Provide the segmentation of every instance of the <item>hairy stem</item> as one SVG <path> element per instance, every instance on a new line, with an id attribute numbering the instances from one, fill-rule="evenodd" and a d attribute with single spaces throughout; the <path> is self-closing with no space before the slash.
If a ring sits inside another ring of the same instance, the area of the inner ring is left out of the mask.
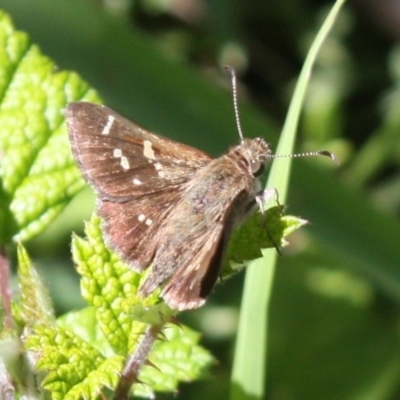
<path id="1" fill-rule="evenodd" d="M 149 354 L 153 345 L 165 324 L 165 323 L 158 325 L 150 325 L 145 331 L 141 340 L 132 354 L 128 356 L 121 374 L 121 376 L 114 395 L 113 400 L 128 400 L 130 388 L 135 383 L 139 382 L 138 375 L 142 366 L 146 363 Z"/>

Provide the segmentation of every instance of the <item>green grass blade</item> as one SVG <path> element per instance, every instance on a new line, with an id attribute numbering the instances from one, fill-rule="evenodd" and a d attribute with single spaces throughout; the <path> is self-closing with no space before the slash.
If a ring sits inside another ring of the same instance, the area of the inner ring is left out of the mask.
<path id="1" fill-rule="evenodd" d="M 268 306 L 270 299 L 277 252 L 269 251 L 262 259 L 255 261 L 247 271 L 245 281 L 235 352 L 235 356 L 232 377 L 231 400 L 256 399 L 264 399 L 266 362 L 266 347 L 268 336 L 267 328 L 268 314 Z M 277 154 L 288 154 L 293 151 L 296 131 L 302 105 L 308 83 L 316 57 L 339 12 L 345 0 L 338 0 L 333 7 L 316 37 L 309 52 L 299 78 L 277 150 Z M 290 173 L 291 158 L 275 161 L 272 166 L 267 185 L 278 189 L 280 201 L 284 202 L 286 198 Z"/>

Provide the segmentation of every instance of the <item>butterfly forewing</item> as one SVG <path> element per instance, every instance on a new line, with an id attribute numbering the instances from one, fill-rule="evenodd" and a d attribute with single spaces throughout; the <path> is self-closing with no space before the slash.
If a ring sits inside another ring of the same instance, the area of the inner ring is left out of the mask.
<path id="1" fill-rule="evenodd" d="M 74 155 L 86 179 L 94 188 L 101 198 L 119 201 L 126 200 L 181 185 L 191 178 L 192 174 L 210 161 L 210 156 L 196 149 L 153 134 L 134 124 L 106 107 L 84 102 L 70 103 L 66 110 L 67 123 Z"/>

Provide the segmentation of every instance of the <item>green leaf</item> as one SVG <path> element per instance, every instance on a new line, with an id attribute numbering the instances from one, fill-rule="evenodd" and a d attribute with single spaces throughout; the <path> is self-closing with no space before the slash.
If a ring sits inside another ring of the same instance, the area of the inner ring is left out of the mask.
<path id="1" fill-rule="evenodd" d="M 229 277 L 232 273 L 249 265 L 250 261 L 262 257 L 264 250 L 269 248 L 274 249 L 284 247 L 287 243 L 285 238 L 308 222 L 295 216 L 283 215 L 284 206 L 276 206 L 270 208 L 263 213 L 257 213 L 243 224 L 240 228 L 234 231 L 230 240 L 222 273 L 223 278 Z"/>
<path id="2" fill-rule="evenodd" d="M 166 341 L 157 341 L 149 358 L 159 370 L 153 368 L 149 366 L 144 366 L 139 376 L 141 380 L 153 388 L 158 391 L 175 391 L 178 387 L 178 382 L 189 382 L 204 376 L 213 362 L 213 358 L 208 351 L 198 345 L 201 335 L 185 326 L 180 327 L 169 323 L 164 330 Z"/>
<path id="3" fill-rule="evenodd" d="M 110 345 L 99 326 L 96 319 L 96 310 L 92 307 L 88 307 L 77 311 L 67 313 L 57 319 L 57 325 L 61 328 L 71 330 L 83 340 L 89 343 L 101 353 L 105 356 L 112 356 L 114 353 Z"/>
<path id="4" fill-rule="evenodd" d="M 51 60 L 42 55 L 38 47 L 31 43 L 27 35 L 15 30 L 8 16 L 0 11 L 0 189 L 0 243 L 4 243 L 12 239 L 25 240 L 41 232 L 60 212 L 84 184 L 72 159 L 64 122 L 63 109 L 68 102 L 84 99 L 92 101 L 100 101 L 95 92 L 73 72 L 59 71 Z"/>
<path id="5" fill-rule="evenodd" d="M 86 301 L 96 309 L 96 317 L 101 329 L 116 353 L 127 354 L 133 347 L 144 328 L 144 324 L 133 320 L 129 305 L 133 306 L 132 299 L 137 299 L 136 292 L 141 278 L 139 274 L 127 268 L 117 255 L 110 251 L 105 245 L 102 237 L 99 218 L 93 214 L 92 220 L 86 225 L 87 240 L 82 239 L 76 236 L 73 237 L 72 246 L 73 257 L 76 264 L 78 272 L 81 276 L 81 290 Z"/>
<path id="6" fill-rule="evenodd" d="M 106 360 L 101 353 L 88 343 L 81 339 L 70 330 L 51 325 L 37 325 L 28 331 L 25 342 L 26 347 L 36 361 L 35 368 L 46 373 L 42 383 L 43 388 L 50 391 L 53 399 L 77 399 L 82 398 L 83 394 L 90 394 L 87 398 L 94 399 L 101 393 L 102 387 L 114 387 L 123 361 L 123 357 L 116 357 Z M 105 362 L 108 362 L 107 374 L 102 374 Z M 109 365 L 118 364 L 114 370 Z M 101 372 L 96 374 L 97 370 Z"/>
<path id="7" fill-rule="evenodd" d="M 20 298 L 18 302 L 14 304 L 14 319 L 20 319 L 20 321 L 23 326 L 35 323 L 50 323 L 55 321 L 54 309 L 47 289 L 37 272 L 33 266 L 29 257 L 24 247 L 20 243 L 17 250 L 18 258 L 18 277 L 20 292 Z M 19 317 L 17 318 L 16 311 Z"/>

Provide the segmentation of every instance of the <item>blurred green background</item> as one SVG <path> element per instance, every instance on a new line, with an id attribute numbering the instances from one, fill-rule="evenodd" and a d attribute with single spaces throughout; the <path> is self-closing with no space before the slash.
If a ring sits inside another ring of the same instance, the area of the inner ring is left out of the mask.
<path id="1" fill-rule="evenodd" d="M 398 219 L 400 208 L 400 95 L 398 86 L 400 75 L 400 4 L 387 0 L 348 1 L 320 55 L 312 77 L 299 132 L 297 151 L 325 149 L 335 152 L 341 163 L 338 168 L 326 159 L 294 160 L 287 212 L 310 220 L 310 225 L 290 238 L 290 244 L 279 259 L 272 301 L 267 386 L 267 398 L 273 400 L 312 399 L 400 399 L 399 305 L 400 301 L 400 228 Z M 17 29 L 24 30 L 61 69 L 75 70 L 99 91 L 106 104 L 149 129 L 217 155 L 238 141 L 233 111 L 229 78 L 221 68 L 225 63 L 234 66 L 240 78 L 239 94 L 243 128 L 247 136 L 265 136 L 275 149 L 296 79 L 310 44 L 332 2 L 319 0 L 236 0 L 141 0 L 0 0 L 0 7 L 12 16 Z M 242 273 L 217 288 L 204 308 L 180 315 L 183 321 L 203 333 L 203 344 L 219 359 L 208 380 L 182 386 L 179 394 L 158 397 L 185 399 L 228 398 L 230 369 L 243 279 Z M 83 233 L 83 219 L 89 218 L 95 200 L 88 188 L 76 198 L 46 232 L 28 244 L 30 254 L 51 288 L 58 313 L 82 307 L 77 277 L 72 266 L 69 246 L 72 231 Z"/>

